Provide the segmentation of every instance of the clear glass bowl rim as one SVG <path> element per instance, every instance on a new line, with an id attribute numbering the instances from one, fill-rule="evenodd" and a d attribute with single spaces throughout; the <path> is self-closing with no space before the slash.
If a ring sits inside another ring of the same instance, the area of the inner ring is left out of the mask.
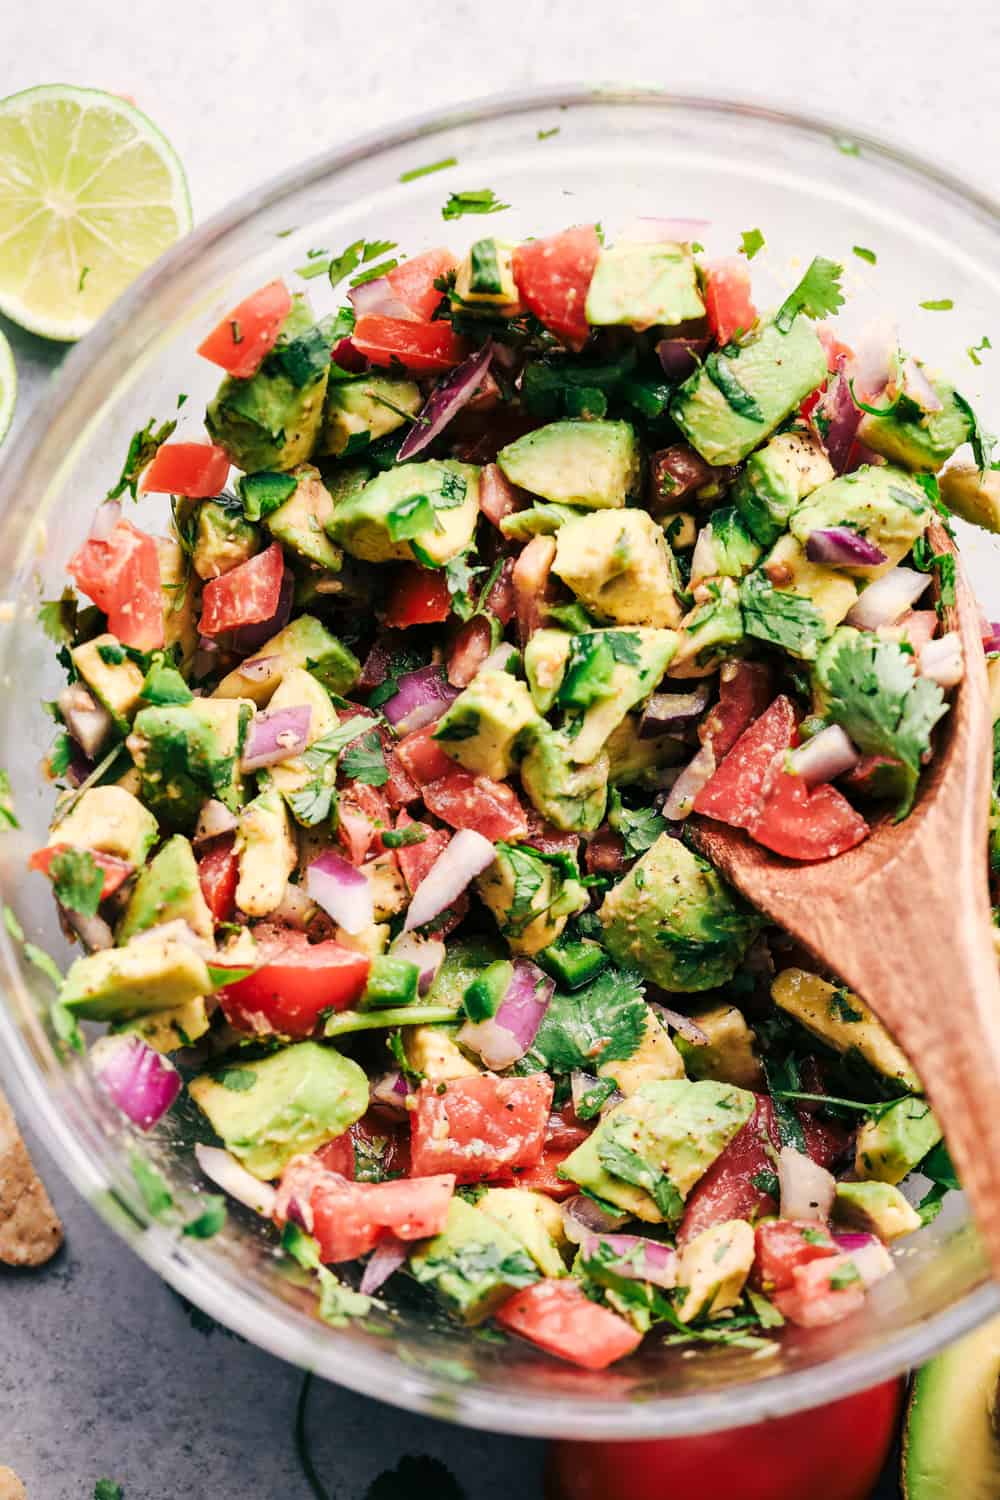
<path id="1" fill-rule="evenodd" d="M 916 1365 L 1000 1311 L 1000 1286 L 986 1284 L 914 1329 L 868 1353 L 841 1355 L 813 1369 L 641 1404 L 579 1402 L 560 1392 L 542 1400 L 455 1384 L 440 1376 L 403 1368 L 390 1349 L 359 1349 L 322 1324 L 308 1325 L 265 1308 L 237 1280 L 217 1266 L 176 1255 L 169 1239 L 129 1201 L 125 1215 L 112 1183 L 74 1135 L 46 1087 L 42 1070 L 14 1021 L 0 1003 L 0 1069 L 31 1124 L 71 1183 L 161 1278 L 212 1317 L 277 1356 L 363 1394 L 469 1426 L 526 1436 L 565 1436 L 583 1440 L 654 1438 L 732 1428 L 817 1406 L 870 1387 Z M 6 513 L 30 469 L 36 446 L 58 417 L 63 391 L 85 383 L 136 314 L 158 300 L 179 270 L 254 217 L 355 162 L 462 125 L 479 125 L 522 113 L 593 105 L 674 109 L 762 121 L 814 138 L 843 139 L 960 203 L 1000 235 L 1000 202 L 942 165 L 837 120 L 773 106 L 762 99 L 706 96 L 644 85 L 571 83 L 494 94 L 465 102 L 445 112 L 423 112 L 325 151 L 241 196 L 183 239 L 140 277 L 69 354 L 16 439 L 0 470 L 0 520 Z M 0 931 L 0 947 L 11 971 L 12 957 L 6 933 Z"/>

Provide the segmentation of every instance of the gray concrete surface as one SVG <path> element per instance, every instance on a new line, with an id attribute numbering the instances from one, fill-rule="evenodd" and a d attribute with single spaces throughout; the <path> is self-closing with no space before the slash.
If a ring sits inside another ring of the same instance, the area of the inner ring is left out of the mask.
<path id="1" fill-rule="evenodd" d="M 821 6 L 793 0 L 635 0 L 618 10 L 591 0 L 508 0 L 499 9 L 461 0 L 347 6 L 340 0 L 300 0 L 293 6 L 250 0 L 84 0 L 16 0 L 3 9 L 0 96 L 43 81 L 87 84 L 132 94 L 172 140 L 188 170 L 197 220 L 263 178 L 322 147 L 406 113 L 514 86 L 577 79 L 656 82 L 684 90 L 756 97 L 842 118 L 915 147 L 999 191 L 994 82 L 1000 62 L 1000 14 L 988 0 L 959 0 L 945 13 L 933 0 L 911 0 L 905 11 L 854 0 Z M 197 1332 L 178 1300 L 99 1223 L 39 1150 L 38 1161 L 66 1223 L 68 1247 L 41 1273 L 0 1272 L 0 1460 L 23 1475 L 31 1500 L 87 1500 L 101 1475 L 121 1482 L 127 1500 L 309 1498 L 292 1439 L 299 1373 L 224 1334 Z M 327 1386 L 314 1390 L 310 1420 L 317 1462 L 333 1500 L 362 1500 L 370 1480 L 402 1454 L 428 1452 L 445 1459 L 473 1500 L 541 1499 L 541 1445 L 447 1428 Z M 59 350 L 9 328 L 21 377 L 20 423 L 59 359 Z M 887 1480 L 878 1500 L 896 1493 Z"/>

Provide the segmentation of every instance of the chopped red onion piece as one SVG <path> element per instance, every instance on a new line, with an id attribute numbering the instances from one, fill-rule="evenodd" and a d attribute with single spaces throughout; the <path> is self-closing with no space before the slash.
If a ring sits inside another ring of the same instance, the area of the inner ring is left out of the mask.
<path id="1" fill-rule="evenodd" d="M 111 927 L 104 918 L 98 915 L 85 915 L 60 905 L 60 910 L 70 926 L 76 933 L 89 953 L 109 949 L 114 946 L 114 937 Z"/>
<path id="2" fill-rule="evenodd" d="M 238 816 L 217 799 L 209 799 L 201 807 L 192 841 L 195 846 L 234 831 L 238 826 Z"/>
<path id="3" fill-rule="evenodd" d="M 292 610 L 295 581 L 292 571 L 286 566 L 282 578 L 277 607 L 271 618 L 262 622 L 240 626 L 232 631 L 229 638 L 234 651 L 242 655 L 251 655 L 281 630 L 288 622 Z"/>
<path id="4" fill-rule="evenodd" d="M 79 683 L 72 683 L 59 694 L 57 702 L 68 732 L 89 759 L 96 759 L 112 728 L 111 716 L 105 708 L 97 703 L 90 692 Z"/>
<path id="5" fill-rule="evenodd" d="M 816 413 L 824 418 L 825 426 L 822 441 L 832 466 L 838 475 L 845 470 L 854 444 L 862 413 L 852 397 L 849 383 L 842 371 L 832 377 L 817 406 Z"/>
<path id="6" fill-rule="evenodd" d="M 462 829 L 455 834 L 417 888 L 409 907 L 404 926 L 404 932 L 421 927 L 451 906 L 472 880 L 495 861 L 495 851 L 492 843 L 474 830 Z"/>
<path id="7" fill-rule="evenodd" d="M 98 1083 L 127 1117 L 144 1132 L 150 1130 L 174 1104 L 181 1087 L 180 1075 L 169 1060 L 151 1047 L 135 1033 L 121 1033 L 100 1038 L 90 1050 L 90 1058 Z"/>
<path id="8" fill-rule="evenodd" d="M 928 414 L 943 411 L 943 402 L 924 372 L 912 357 L 907 357 L 902 364 L 898 384 L 899 390 L 919 407 L 922 412 Z"/>
<path id="9" fill-rule="evenodd" d="M 809 561 L 830 566 L 845 566 L 858 567 L 877 566 L 887 561 L 887 556 L 882 550 L 863 536 L 848 527 L 836 526 L 810 531 L 806 544 L 806 555 Z"/>
<path id="10" fill-rule="evenodd" d="M 382 276 L 350 288 L 347 294 L 357 318 L 376 315 L 407 321 L 419 321 L 413 310 L 396 295 L 387 277 Z"/>
<path id="11" fill-rule="evenodd" d="M 918 659 L 920 675 L 933 681 L 943 688 L 953 688 L 963 679 L 964 663 L 961 637 L 957 632 L 951 631 L 926 643 L 920 651 Z"/>
<path id="12" fill-rule="evenodd" d="M 650 1002 L 651 1008 L 671 1027 L 693 1045 L 707 1045 L 710 1039 L 707 1033 L 689 1016 L 657 1002 Z"/>
<path id="13" fill-rule="evenodd" d="M 432 392 L 399 449 L 397 461 L 402 462 L 419 453 L 437 437 L 457 413 L 472 397 L 480 385 L 489 367 L 493 354 L 493 341 L 488 337 L 481 348 L 444 377 Z"/>
<path id="14" fill-rule="evenodd" d="M 122 510 L 121 503 L 116 500 L 105 500 L 96 510 L 89 533 L 90 539 L 98 541 L 107 541 L 115 529 L 122 516 Z"/>
<path id="15" fill-rule="evenodd" d="M 710 339 L 703 338 L 673 337 L 660 340 L 655 347 L 655 351 L 665 374 L 671 379 L 682 380 L 692 373 L 709 347 Z"/>
<path id="16" fill-rule="evenodd" d="M 400 737 L 433 722 L 441 716 L 458 695 L 458 689 L 450 686 L 440 666 L 432 665 L 402 675 L 398 680 L 398 691 L 382 705 L 382 712 Z"/>
<path id="17" fill-rule="evenodd" d="M 712 221 L 696 218 L 672 218 L 640 216 L 630 222 L 620 233 L 618 242 L 635 243 L 687 243 L 698 238 L 710 228 Z"/>
<path id="18" fill-rule="evenodd" d="M 862 592 L 847 616 L 847 623 L 862 629 L 874 630 L 883 625 L 893 624 L 912 607 L 931 582 L 930 575 L 908 568 L 897 566 L 867 586 Z"/>
<path id="19" fill-rule="evenodd" d="M 494 1017 L 480 1022 L 467 1022 L 458 1033 L 458 1040 L 479 1055 L 488 1068 L 498 1072 L 508 1067 L 525 1055 L 532 1045 L 555 988 L 555 982 L 525 958 L 514 959 L 512 978 Z"/>
<path id="20" fill-rule="evenodd" d="M 513 670 L 518 658 L 517 648 L 507 643 L 503 643 L 492 651 L 482 663 L 480 671 L 493 670 L 503 671 Z"/>
<path id="21" fill-rule="evenodd" d="M 571 1074 L 571 1090 L 572 1102 L 574 1111 L 578 1111 L 586 1096 L 601 1082 L 596 1075 L 587 1073 L 582 1070 L 574 1070 Z"/>
<path id="22" fill-rule="evenodd" d="M 580 1246 L 585 1257 L 594 1256 L 602 1244 L 608 1246 L 617 1258 L 614 1270 L 625 1278 L 644 1281 L 669 1290 L 676 1285 L 678 1255 L 674 1248 L 660 1242 L 632 1234 L 604 1234 L 599 1232 L 589 1235 Z"/>
<path id="23" fill-rule="evenodd" d="M 700 717 L 707 707 L 711 696 L 711 686 L 706 682 L 702 682 L 689 692 L 672 692 L 654 693 L 648 700 L 640 720 L 640 738 L 650 738 L 662 735 L 676 724 Z"/>
<path id="24" fill-rule="evenodd" d="M 366 1265 L 360 1285 L 361 1294 L 371 1296 L 376 1294 L 389 1278 L 406 1262 L 409 1247 L 394 1235 L 388 1234 L 376 1247 Z"/>
<path id="25" fill-rule="evenodd" d="M 591 1198 L 581 1194 L 570 1198 L 561 1205 L 565 1231 L 568 1239 L 579 1246 L 591 1235 L 613 1232 L 627 1222 L 630 1217 L 628 1213 L 608 1214 Z"/>
<path id="26" fill-rule="evenodd" d="M 833 1237 L 843 1253 L 841 1257 L 829 1260 L 827 1264 L 835 1271 L 838 1264 L 851 1265 L 857 1270 L 866 1287 L 870 1287 L 894 1269 L 892 1257 L 882 1241 L 872 1234 L 846 1234 L 836 1233 Z"/>
<path id="27" fill-rule="evenodd" d="M 269 916 L 269 920 L 274 921 L 285 922 L 299 930 L 305 930 L 317 914 L 317 904 L 307 893 L 302 885 L 288 881 L 282 898 L 278 905 Z"/>
<path id="28" fill-rule="evenodd" d="M 282 677 L 288 664 L 287 658 L 281 652 L 273 655 L 249 659 L 242 662 L 238 669 L 239 675 L 254 683 L 263 684 Z"/>
<path id="29" fill-rule="evenodd" d="M 780 1204 L 782 1217 L 803 1220 L 815 1220 L 825 1224 L 831 1211 L 836 1191 L 836 1182 L 831 1173 L 807 1156 L 788 1146 L 782 1146 L 778 1159 L 778 1173 L 780 1189 Z"/>
<path id="30" fill-rule="evenodd" d="M 400 1071 L 394 1070 L 383 1076 L 370 1086 L 370 1098 L 372 1103 L 380 1105 L 395 1112 L 405 1111 L 406 1101 L 413 1088 Z"/>
<path id="31" fill-rule="evenodd" d="M 984 624 L 983 641 L 984 652 L 988 654 L 1000 651 L 1000 622 L 988 622 Z"/>
<path id="32" fill-rule="evenodd" d="M 885 318 L 879 318 L 869 324 L 856 344 L 851 369 L 851 376 L 857 396 L 871 404 L 873 397 L 882 392 L 893 377 L 898 361 L 898 333 L 895 325 Z"/>
<path id="33" fill-rule="evenodd" d="M 240 765 L 244 771 L 253 771 L 291 759 L 302 752 L 308 745 L 312 711 L 309 705 L 297 705 L 256 714 L 250 724 Z"/>
<path id="34" fill-rule="evenodd" d="M 419 972 L 418 989 L 420 995 L 426 994 L 431 987 L 446 956 L 445 944 L 439 939 L 421 938 L 414 933 L 404 932 L 395 939 L 390 948 L 390 956 L 416 963 Z"/>
<path id="35" fill-rule="evenodd" d="M 688 817 L 692 809 L 695 797 L 711 778 L 716 769 L 715 755 L 711 743 L 707 742 L 698 751 L 689 763 L 676 778 L 663 805 L 663 816 L 669 821 L 680 821 Z"/>
<path id="36" fill-rule="evenodd" d="M 457 1033 L 457 1040 L 463 1046 L 476 1053 L 490 1071 L 499 1072 L 511 1066 L 524 1055 L 524 1051 L 515 1035 L 508 1028 L 499 1025 L 495 1017 L 479 1022 L 467 1021 Z"/>
<path id="37" fill-rule="evenodd" d="M 371 926 L 374 920 L 374 905 L 372 887 L 366 875 L 336 852 L 328 850 L 309 865 L 306 877 L 306 886 L 308 893 L 340 927 L 350 934 L 357 934 Z"/>
<path id="38" fill-rule="evenodd" d="M 344 337 L 335 345 L 331 356 L 332 362 L 341 368 L 355 374 L 364 373 L 369 367 L 369 363 L 366 357 L 358 351 L 350 337 Z"/>
<path id="39" fill-rule="evenodd" d="M 811 785 L 832 781 L 838 776 L 854 768 L 860 761 L 861 755 L 840 725 L 829 725 L 789 754 L 787 761 L 787 769 L 794 774 L 799 775 Z"/>
<path id="40" fill-rule="evenodd" d="M 260 1215 L 269 1218 L 273 1216 L 277 1194 L 273 1186 L 254 1177 L 228 1152 L 219 1148 L 196 1143 L 194 1148 L 195 1156 L 204 1174 L 227 1194 Z"/>

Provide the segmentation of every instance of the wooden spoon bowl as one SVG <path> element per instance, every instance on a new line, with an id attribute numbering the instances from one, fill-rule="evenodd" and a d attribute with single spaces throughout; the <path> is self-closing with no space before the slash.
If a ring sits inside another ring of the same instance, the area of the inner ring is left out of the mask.
<path id="1" fill-rule="evenodd" d="M 978 608 L 949 535 L 935 519 L 927 533 L 934 552 L 956 554 L 956 605 L 944 610 L 946 629 L 960 632 L 965 672 L 938 730 L 934 758 L 923 774 L 915 808 L 901 824 L 883 820 L 863 843 L 832 860 L 804 865 L 769 853 L 738 830 L 695 816 L 690 824 L 694 844 L 753 905 L 791 935 L 869 1004 L 915 1065 L 942 1126 L 995 1274 L 1000 1278 L 1000 973 L 993 944 L 987 856 L 992 757 L 991 712 Z"/>

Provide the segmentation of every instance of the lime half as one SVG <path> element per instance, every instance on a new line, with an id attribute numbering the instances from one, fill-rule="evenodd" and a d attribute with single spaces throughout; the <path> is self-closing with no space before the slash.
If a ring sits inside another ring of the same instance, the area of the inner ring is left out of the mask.
<path id="1" fill-rule="evenodd" d="M 2 444 L 11 424 L 16 403 L 17 387 L 16 369 L 11 348 L 6 336 L 0 330 L 0 444 Z"/>
<path id="2" fill-rule="evenodd" d="M 62 85 L 44 85 L 0 100 L 0 310 L 20 325 L 41 336 L 68 342 L 80 338 L 130 282 L 191 226 L 191 209 L 184 171 L 172 147 L 140 110 L 114 94 Z"/>

